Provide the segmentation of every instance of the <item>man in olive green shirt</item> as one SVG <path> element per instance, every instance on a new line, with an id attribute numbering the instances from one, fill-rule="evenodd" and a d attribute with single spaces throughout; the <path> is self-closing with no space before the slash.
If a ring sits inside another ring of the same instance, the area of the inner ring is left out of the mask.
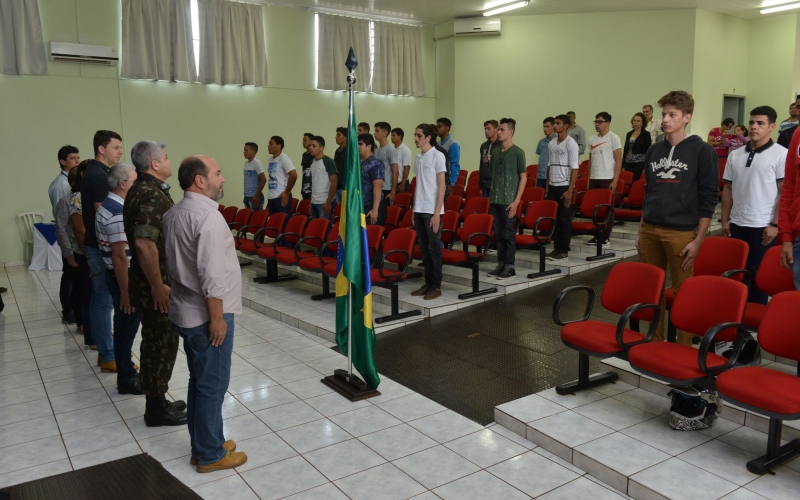
<path id="1" fill-rule="evenodd" d="M 525 152 L 513 143 L 516 121 L 510 118 L 502 118 L 497 133 L 501 146 L 493 151 L 490 166 L 492 174 L 492 184 L 490 194 L 490 213 L 493 217 L 493 229 L 497 242 L 497 253 L 498 267 L 487 275 L 501 280 L 508 279 L 515 276 L 515 259 L 516 243 L 515 239 L 516 227 L 516 211 L 527 181 Z"/>

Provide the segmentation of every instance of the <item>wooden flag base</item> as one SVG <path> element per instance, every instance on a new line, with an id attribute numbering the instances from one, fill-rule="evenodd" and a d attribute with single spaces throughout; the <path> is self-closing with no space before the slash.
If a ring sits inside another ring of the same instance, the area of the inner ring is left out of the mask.
<path id="1" fill-rule="evenodd" d="M 350 378 L 348 382 L 348 371 L 341 369 L 336 369 L 333 375 L 326 376 L 321 382 L 349 400 L 349 401 L 354 402 L 381 395 L 379 391 L 369 388 L 367 384 L 354 374 Z"/>

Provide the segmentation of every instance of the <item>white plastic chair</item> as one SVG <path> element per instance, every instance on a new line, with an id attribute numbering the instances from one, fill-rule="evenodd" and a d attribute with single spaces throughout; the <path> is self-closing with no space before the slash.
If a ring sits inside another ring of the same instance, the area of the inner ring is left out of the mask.
<path id="1" fill-rule="evenodd" d="M 27 264 L 30 260 L 32 255 L 33 237 L 33 227 L 35 223 L 43 222 L 44 218 L 41 214 L 30 212 L 18 214 L 17 218 L 18 226 L 19 226 L 23 241 L 25 254 L 25 261 Z"/>

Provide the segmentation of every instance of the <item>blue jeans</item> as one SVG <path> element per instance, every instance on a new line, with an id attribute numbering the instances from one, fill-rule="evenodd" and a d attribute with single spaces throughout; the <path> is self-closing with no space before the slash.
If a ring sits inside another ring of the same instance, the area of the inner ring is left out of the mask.
<path id="1" fill-rule="evenodd" d="M 83 329 L 84 343 L 86 346 L 95 345 L 95 341 L 92 332 L 92 327 L 90 307 L 92 294 L 92 279 L 90 275 L 90 269 L 87 261 L 84 255 L 76 253 L 73 254 L 75 260 L 78 265 L 78 274 L 81 281 L 81 316 L 83 319 Z"/>
<path id="2" fill-rule="evenodd" d="M 324 209 L 324 204 L 316 204 L 312 203 L 311 206 L 311 214 L 310 218 L 313 219 L 321 218 L 325 218 Z"/>
<path id="3" fill-rule="evenodd" d="M 730 223 L 731 237 L 737 239 L 744 241 L 748 245 L 749 249 L 745 267 L 751 273 L 751 281 L 748 296 L 748 302 L 752 302 L 766 305 L 768 302 L 768 294 L 762 291 L 756 286 L 755 281 L 756 273 L 766 251 L 773 246 L 774 241 L 766 246 L 762 245 L 762 237 L 765 228 L 745 227 Z"/>
<path id="4" fill-rule="evenodd" d="M 335 203 L 338 204 L 336 205 L 341 204 L 343 189 L 337 189 L 335 199 Z"/>
<path id="5" fill-rule="evenodd" d="M 120 304 L 121 298 L 121 291 L 114 272 L 110 270 L 106 274 L 107 286 L 112 298 L 114 309 L 114 335 L 113 344 L 117 370 L 117 383 L 124 382 L 137 375 L 131 358 L 131 352 L 135 336 L 140 326 L 139 310 L 127 315 L 121 308 Z"/>
<path id="6" fill-rule="evenodd" d="M 546 189 L 547 178 L 537 178 L 536 181 L 536 187 L 540 187 L 544 189 Z"/>
<path id="7" fill-rule="evenodd" d="M 264 195 L 262 194 L 259 198 L 256 204 L 254 197 L 250 196 L 251 197 L 245 196 L 243 200 L 243 207 L 248 208 L 254 210 L 259 210 L 263 208 Z"/>
<path id="8" fill-rule="evenodd" d="M 793 258 L 794 260 L 792 268 L 794 277 L 795 286 L 796 290 L 800 291 L 800 236 L 794 241 L 794 247 Z"/>
<path id="9" fill-rule="evenodd" d="M 106 267 L 99 249 L 94 247 L 86 246 L 85 251 L 86 259 L 92 272 L 92 291 L 90 309 L 90 320 L 92 327 L 92 333 L 98 349 L 98 353 L 104 363 L 114 360 L 114 352 L 111 327 L 111 311 L 113 307 L 112 299 L 108 289 L 106 277 Z"/>
<path id="10" fill-rule="evenodd" d="M 184 347 L 190 374 L 189 385 L 187 393 L 187 417 L 191 443 L 191 452 L 198 460 L 198 464 L 205 465 L 213 464 L 225 457 L 227 451 L 221 447 L 225 440 L 223 429 L 222 406 L 229 383 L 234 336 L 234 314 L 224 314 L 223 318 L 227 324 L 227 330 L 223 343 L 217 347 L 212 346 L 209 337 L 209 322 L 192 328 L 177 327 L 180 335 L 184 340 Z"/>

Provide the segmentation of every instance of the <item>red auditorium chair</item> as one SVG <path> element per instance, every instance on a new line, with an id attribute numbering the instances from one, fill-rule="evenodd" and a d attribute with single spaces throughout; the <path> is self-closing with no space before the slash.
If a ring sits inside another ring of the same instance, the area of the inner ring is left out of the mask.
<path id="1" fill-rule="evenodd" d="M 607 228 L 614 209 L 612 205 L 612 192 L 608 189 L 593 189 L 586 192 L 583 197 L 579 207 L 579 211 L 582 216 L 592 219 L 588 221 L 576 220 L 572 221 L 572 232 L 574 235 L 587 234 L 595 234 L 597 253 L 593 256 L 587 257 L 586 260 L 591 261 L 614 257 L 615 253 L 611 252 L 603 253 L 602 244 L 604 239 L 603 232 Z"/>
<path id="2" fill-rule="evenodd" d="M 408 210 L 404 213 L 403 217 L 398 225 L 398 228 L 409 228 L 414 229 L 413 224 L 413 210 Z"/>
<path id="3" fill-rule="evenodd" d="M 218 204 L 218 209 L 221 214 L 224 214 L 225 206 L 220 204 Z"/>
<path id="4" fill-rule="evenodd" d="M 714 389 L 714 378 L 720 373 L 734 366 L 747 331 L 741 323 L 748 294 L 747 286 L 738 281 L 720 276 L 692 276 L 683 283 L 670 312 L 670 320 L 677 328 L 703 337 L 699 350 L 692 347 L 671 342 L 650 342 L 632 346 L 628 351 L 628 361 L 636 371 L 666 383 L 681 387 L 696 385 L 706 388 Z M 715 341 L 735 342 L 734 352 L 729 359 L 713 352 Z"/>
<path id="5" fill-rule="evenodd" d="M 578 177 L 580 178 L 584 178 L 588 179 L 589 178 L 590 168 L 590 162 L 589 160 L 585 160 L 579 164 L 579 168 Z"/>
<path id="6" fill-rule="evenodd" d="M 447 211 L 451 211 L 460 212 L 461 208 L 462 200 L 462 196 L 450 195 L 444 202 L 444 209 Z"/>
<path id="7" fill-rule="evenodd" d="M 575 206 L 579 206 L 585 193 L 588 189 L 588 184 L 589 180 L 588 177 L 579 177 L 576 181 L 575 187 L 573 193 L 573 200 L 572 204 Z"/>
<path id="8" fill-rule="evenodd" d="M 480 174 L 479 170 L 475 170 L 475 171 L 470 172 L 467 180 L 466 186 L 468 187 L 475 184 L 479 184 L 480 180 Z"/>
<path id="9" fill-rule="evenodd" d="M 534 202 L 544 200 L 545 192 L 544 188 L 534 186 L 526 186 L 520 199 L 517 209 L 517 215 L 519 222 L 519 234 L 523 234 L 523 229 L 533 229 L 530 227 L 527 228 L 523 220 L 523 214 L 526 212 L 529 205 Z"/>
<path id="10" fill-rule="evenodd" d="M 413 195 L 409 193 L 397 193 L 395 199 L 394 206 L 400 208 L 404 214 L 411 209 L 412 203 Z"/>
<path id="11" fill-rule="evenodd" d="M 243 227 L 249 224 L 249 221 L 253 213 L 253 210 L 248 208 L 242 208 L 244 209 L 238 210 L 233 221 L 228 224 L 229 228 L 233 231 L 237 232 Z"/>
<path id="12" fill-rule="evenodd" d="M 528 177 L 537 177 L 538 168 L 538 164 L 531 164 L 526 167 L 526 172 Z"/>
<path id="13" fill-rule="evenodd" d="M 264 244 L 264 236 L 274 239 L 282 232 L 286 222 L 287 214 L 280 212 L 270 215 L 266 224 L 263 228 L 257 231 L 252 240 L 244 239 L 240 240 L 238 250 L 242 253 L 248 255 L 252 255 L 256 254 L 259 248 L 264 247 L 271 246 L 271 244 Z M 267 212 L 265 209 L 263 212 Z"/>
<path id="14" fill-rule="evenodd" d="M 472 271 L 472 292 L 464 293 L 458 296 L 461 300 L 473 298 L 498 292 L 496 288 L 480 289 L 479 272 L 479 264 L 486 256 L 491 237 L 493 218 L 490 214 L 472 214 L 467 216 L 462 226 L 457 232 L 458 238 L 462 243 L 462 249 L 442 249 L 442 256 L 443 264 L 470 267 Z M 482 248 L 483 252 L 470 252 L 470 246 Z"/>
<path id="15" fill-rule="evenodd" d="M 422 314 L 420 310 L 413 310 L 399 313 L 399 282 L 407 278 L 406 272 L 412 260 L 412 251 L 416 236 L 416 232 L 410 229 L 397 229 L 388 235 L 383 243 L 383 253 L 378 256 L 370 271 L 371 279 L 373 285 L 388 287 L 391 291 L 391 315 L 375 318 L 374 323 L 381 324 Z M 323 272 L 327 277 L 335 278 L 337 273 L 337 262 L 325 265 Z"/>
<path id="16" fill-rule="evenodd" d="M 717 236 L 706 238 L 693 264 L 693 276 L 716 276 L 728 277 L 740 273 L 745 267 L 749 249 L 745 241 L 726 237 Z M 673 287 L 665 288 L 666 310 L 670 311 L 676 297 Z M 668 341 L 676 342 L 677 332 L 674 326 L 670 320 L 667 324 L 668 332 Z M 744 277 L 737 277 L 736 281 L 741 281 Z"/>
<path id="17" fill-rule="evenodd" d="M 459 218 L 459 214 L 456 212 L 446 210 L 441 219 L 442 228 L 440 233 L 441 241 L 445 248 L 451 248 L 456 238 L 456 234 Z M 413 251 L 413 257 L 416 259 L 423 259 L 419 245 L 415 244 Z"/>
<path id="18" fill-rule="evenodd" d="M 293 207 L 292 215 L 304 215 L 310 217 L 311 213 L 311 199 L 304 199 L 299 201 L 296 208 Z"/>
<path id="19" fill-rule="evenodd" d="M 451 197 L 454 196 L 462 197 L 463 199 L 464 191 L 464 185 L 462 184 L 456 184 L 454 187 Z"/>
<path id="20" fill-rule="evenodd" d="M 468 173 L 468 171 L 462 169 L 461 171 L 460 169 L 457 179 L 457 184 L 465 184 L 467 179 Z"/>
<path id="21" fill-rule="evenodd" d="M 240 228 L 234 239 L 235 243 L 235 248 L 239 250 L 243 241 L 254 241 L 252 240 L 248 240 L 247 236 L 250 235 L 254 236 L 261 229 L 265 228 L 270 215 L 268 210 L 258 210 L 253 213 L 247 225 Z"/>
<path id="22" fill-rule="evenodd" d="M 638 222 L 641 220 L 642 210 L 645 194 L 645 182 L 642 177 L 631 186 L 627 196 L 624 201 L 622 208 L 615 209 L 615 221 L 626 222 Z"/>
<path id="23" fill-rule="evenodd" d="M 402 209 L 398 207 L 394 206 L 386 206 L 386 217 L 385 222 L 383 226 L 385 230 L 385 235 L 388 235 L 392 231 L 397 228 L 400 222 L 401 217 L 402 213 Z"/>
<path id="24" fill-rule="evenodd" d="M 626 191 L 630 188 L 623 179 L 619 179 L 614 191 L 613 196 L 613 206 L 617 207 L 621 206 L 624 200 Z"/>
<path id="25" fill-rule="evenodd" d="M 333 215 L 333 222 L 338 222 L 340 218 L 342 205 L 341 204 L 337 204 L 334 208 Z"/>
<path id="26" fill-rule="evenodd" d="M 782 247 L 780 245 L 776 245 L 767 250 L 760 264 L 755 277 L 755 284 L 762 291 L 771 296 L 774 296 L 782 292 L 791 291 L 795 290 L 793 275 L 792 271 L 780 265 Z M 763 319 L 767 311 L 767 305 L 748 302 L 746 306 L 743 323 L 753 330 L 758 330 Z"/>
<path id="27" fill-rule="evenodd" d="M 290 214 L 295 214 L 298 210 L 299 199 L 297 198 L 292 198 L 292 199 L 290 203 L 291 207 L 290 208 Z"/>
<path id="28" fill-rule="evenodd" d="M 225 220 L 225 222 L 229 224 L 233 222 L 237 213 L 238 209 L 237 207 L 233 206 L 227 206 L 223 211 L 223 216 Z"/>
<path id="29" fill-rule="evenodd" d="M 619 180 L 625 182 L 624 196 L 628 196 L 630 190 L 634 181 L 634 176 L 633 172 L 625 170 L 621 170 L 619 176 Z"/>
<path id="30" fill-rule="evenodd" d="M 635 262 L 625 262 L 614 265 L 604 284 L 600 299 L 604 308 L 621 316 L 615 324 L 590 319 L 595 301 L 595 291 L 591 287 L 582 285 L 566 288 L 557 296 L 553 309 L 553 321 L 560 326 L 562 343 L 579 352 L 578 380 L 556 387 L 556 393 L 563 395 L 570 394 L 619 379 L 617 373 L 609 372 L 589 376 L 590 356 L 602 359 L 613 357 L 626 358 L 626 352 L 631 346 L 650 341 L 656 330 L 660 314 L 659 304 L 665 279 L 665 272 L 656 266 Z M 560 310 L 566 296 L 577 291 L 584 291 L 589 295 L 583 318 L 572 321 L 565 321 L 560 318 Z M 647 334 L 641 334 L 639 326 L 639 320 L 651 322 Z M 625 327 L 630 320 L 630 328 Z"/>
<path id="31" fill-rule="evenodd" d="M 325 241 L 329 226 L 329 219 L 317 218 L 309 221 L 303 233 L 303 235 L 294 245 L 291 252 L 277 252 L 276 259 L 278 263 L 289 266 L 296 265 L 301 259 L 317 256 Z M 312 250 L 300 249 L 303 247 L 307 247 Z"/>
<path id="32" fill-rule="evenodd" d="M 460 223 L 463 223 L 469 215 L 478 214 L 488 214 L 489 208 L 489 198 L 480 196 L 467 199 L 463 209 L 460 214 Z"/>
<path id="33" fill-rule="evenodd" d="M 337 262 L 337 251 L 339 232 L 339 222 L 332 225 L 325 242 L 321 244 L 316 253 L 316 255 L 300 259 L 297 264 L 299 268 L 309 272 L 317 273 L 321 273 L 325 265 Z M 322 273 L 322 294 L 312 295 L 311 299 L 315 301 L 334 297 L 335 293 L 330 292 L 328 278 Z"/>
<path id="34" fill-rule="evenodd" d="M 760 366 L 750 366 L 728 370 L 718 376 L 715 384 L 721 398 L 739 407 L 769 418 L 769 426 L 766 454 L 747 462 L 746 467 L 752 473 L 761 475 L 768 473 L 800 456 L 800 439 L 794 439 L 781 447 L 782 421 L 800 419 L 800 373 L 796 376 Z M 797 312 L 800 308 L 800 292 L 790 291 L 776 294 L 770 302 L 763 320 L 758 330 L 758 342 L 762 349 L 776 356 L 800 362 L 800 338 L 798 334 Z"/>
<path id="35" fill-rule="evenodd" d="M 481 189 L 479 184 L 475 182 L 475 184 L 467 186 L 465 193 L 465 198 L 468 200 L 472 198 L 481 196 Z"/>
<path id="36" fill-rule="evenodd" d="M 527 274 L 529 279 L 539 278 L 550 275 L 558 274 L 562 271 L 556 268 L 549 270 L 545 270 L 546 254 L 547 244 L 551 242 L 555 227 L 555 220 L 558 207 L 558 203 L 552 200 L 543 200 L 530 203 L 526 211 L 524 221 L 524 225 L 531 228 L 533 230 L 531 235 L 519 234 L 515 236 L 517 250 L 532 249 L 539 249 L 539 254 L 540 261 L 539 272 Z"/>
<path id="37" fill-rule="evenodd" d="M 286 224 L 285 231 L 278 235 L 272 243 L 268 245 L 260 246 L 257 250 L 257 255 L 265 260 L 267 273 L 266 277 L 259 277 L 253 278 L 253 281 L 260 283 L 270 283 L 280 281 L 286 281 L 297 279 L 297 276 L 291 275 L 278 275 L 277 256 L 280 253 L 293 253 L 294 247 L 299 239 L 302 238 L 308 217 L 304 215 L 295 215 L 289 218 Z M 278 246 L 282 243 L 286 243 L 290 246 Z"/>
<path id="38" fill-rule="evenodd" d="M 409 187 L 407 191 L 409 193 L 413 196 L 415 192 L 417 180 L 415 176 L 411 181 L 410 180 Z"/>

